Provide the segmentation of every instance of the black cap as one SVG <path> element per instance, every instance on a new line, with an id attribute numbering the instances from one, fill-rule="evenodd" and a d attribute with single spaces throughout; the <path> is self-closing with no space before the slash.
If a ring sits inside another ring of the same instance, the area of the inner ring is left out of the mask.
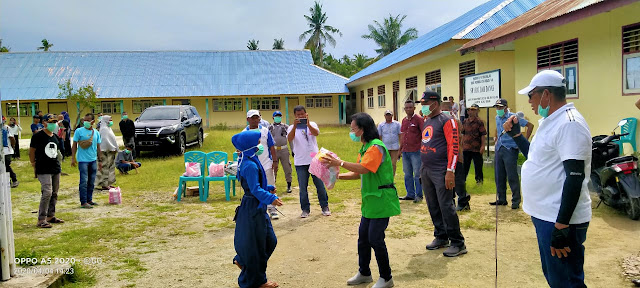
<path id="1" fill-rule="evenodd" d="M 45 114 L 47 115 L 43 115 L 43 120 L 44 122 L 48 122 L 49 120 L 53 120 L 57 121 L 57 118 L 52 114 Z"/>
<path id="2" fill-rule="evenodd" d="M 504 99 L 500 98 L 502 99 L 498 99 L 495 104 L 494 106 L 507 106 L 507 101 L 508 100 Z"/>
<path id="3" fill-rule="evenodd" d="M 425 90 L 427 91 L 423 92 L 421 100 L 437 100 L 437 101 L 441 102 L 441 95 L 436 92 L 429 90 Z"/>
<path id="4" fill-rule="evenodd" d="M 470 105 L 472 106 L 467 109 L 473 109 L 471 110 L 475 109 L 479 109 L 480 108 L 479 105 L 478 105 L 474 103 L 475 104 Z"/>

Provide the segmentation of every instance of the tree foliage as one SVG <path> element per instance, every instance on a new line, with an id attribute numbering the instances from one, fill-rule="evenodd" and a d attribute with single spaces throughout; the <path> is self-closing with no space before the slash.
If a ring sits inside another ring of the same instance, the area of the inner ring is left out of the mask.
<path id="1" fill-rule="evenodd" d="M 98 105 L 97 94 L 94 90 L 92 84 L 75 89 L 72 84 L 70 78 L 62 84 L 58 84 L 60 91 L 58 95 L 58 99 L 65 99 L 69 101 L 78 103 L 76 126 L 80 121 L 81 117 L 84 110 L 88 108 L 91 111 Z"/>
<path id="2" fill-rule="evenodd" d="M 315 1 L 314 6 L 309 9 L 311 15 L 304 15 L 304 16 L 308 23 L 309 29 L 301 34 L 299 37 L 299 41 L 305 41 L 305 49 L 310 49 L 312 52 L 315 60 L 319 62 L 313 62 L 317 65 L 321 64 L 320 60 L 324 59 L 323 50 L 327 42 L 335 48 L 336 41 L 331 34 L 337 34 L 342 37 L 342 33 L 336 28 L 326 24 L 327 18 L 326 13 L 322 12 L 322 6 L 319 2 Z"/>
<path id="3" fill-rule="evenodd" d="M 5 52 L 9 52 L 10 50 L 10 48 L 2 45 L 2 39 L 0 39 L 0 53 Z"/>
<path id="4" fill-rule="evenodd" d="M 414 28 L 409 28 L 402 33 L 402 22 L 407 16 L 405 15 L 401 17 L 398 15 L 394 17 L 389 14 L 389 17 L 384 19 L 382 24 L 374 20 L 375 26 L 370 24 L 368 26 L 369 34 L 362 35 L 362 38 L 371 39 L 381 48 L 374 50 L 380 55 L 377 57 L 381 58 L 385 56 L 418 37 L 418 31 Z"/>
<path id="5" fill-rule="evenodd" d="M 284 41 L 281 37 L 281 39 L 274 39 L 273 48 L 271 49 L 276 50 L 284 50 Z"/>
<path id="6" fill-rule="evenodd" d="M 353 58 L 348 57 L 350 56 L 345 55 L 341 58 L 334 58 L 331 54 L 327 54 L 323 59 L 321 67 L 348 78 L 370 65 L 378 59 L 366 57 L 366 55 L 360 54 L 353 55 Z"/>
<path id="7" fill-rule="evenodd" d="M 248 41 L 247 48 L 250 50 L 259 50 L 258 44 L 259 46 L 259 40 L 252 39 Z"/>
<path id="8" fill-rule="evenodd" d="M 37 50 L 49 51 L 50 48 L 54 46 L 52 43 L 50 43 L 47 39 L 43 39 L 41 40 L 42 46 L 38 47 L 37 46 Z"/>

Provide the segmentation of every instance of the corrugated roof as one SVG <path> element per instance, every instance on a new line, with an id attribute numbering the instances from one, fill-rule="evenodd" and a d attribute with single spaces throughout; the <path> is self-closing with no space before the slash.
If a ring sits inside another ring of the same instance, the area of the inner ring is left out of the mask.
<path id="1" fill-rule="evenodd" d="M 350 78 L 350 83 L 355 81 L 360 78 L 376 73 L 393 65 L 431 49 L 452 39 L 471 39 L 476 38 L 507 22 L 546 0 L 492 0 L 474 8 L 461 16 L 427 33 L 415 40 L 400 48 L 372 64 Z"/>
<path id="2" fill-rule="evenodd" d="M 554 0 L 543 3 L 499 27 L 494 29 L 480 37 L 465 44 L 459 49 L 462 53 L 476 49 L 478 45 L 483 45 L 479 50 L 497 46 L 507 43 L 530 34 L 540 32 L 540 30 L 531 31 L 530 33 L 524 31 L 524 29 L 531 28 L 546 23 L 550 23 L 557 20 L 563 16 L 577 12 L 587 7 L 594 8 L 596 4 L 601 5 L 608 5 L 608 7 L 603 6 L 601 11 L 606 11 L 612 7 L 617 7 L 626 5 L 635 1 L 623 0 Z M 583 13 L 585 17 L 592 15 L 589 13 Z M 520 35 L 509 36 L 516 33 L 520 33 Z M 547 28 L 553 27 L 553 25 L 549 25 Z M 564 22 L 557 22 L 564 25 Z"/>
<path id="3" fill-rule="evenodd" d="M 265 95 L 301 95 L 348 93 L 345 83 L 348 79 L 315 66 L 308 50 L 297 51 L 293 50 L 259 51 L 166 51 L 104 52 L 51 52 L 0 53 L 0 85 L 2 100 L 22 100 L 55 99 L 60 91 L 57 84 L 70 79 L 75 87 L 93 84 L 101 98 L 212 96 Z"/>

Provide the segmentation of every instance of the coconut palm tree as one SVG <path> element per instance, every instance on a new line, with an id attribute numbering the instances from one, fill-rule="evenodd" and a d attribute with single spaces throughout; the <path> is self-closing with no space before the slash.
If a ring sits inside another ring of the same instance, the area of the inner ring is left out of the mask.
<path id="1" fill-rule="evenodd" d="M 414 27 L 407 29 L 403 34 L 401 30 L 403 21 L 407 16 L 405 15 L 400 18 L 400 14 L 394 17 L 389 14 L 389 18 L 385 18 L 382 25 L 378 21 L 374 21 L 375 26 L 370 24 L 368 26 L 369 34 L 362 35 L 362 38 L 371 39 L 381 48 L 374 50 L 379 54 L 379 58 L 386 56 L 400 47 L 417 38 L 418 32 Z"/>
<path id="2" fill-rule="evenodd" d="M 252 39 L 248 41 L 247 48 L 250 50 L 259 50 L 258 43 L 259 45 L 259 40 Z"/>
<path id="3" fill-rule="evenodd" d="M 313 51 L 311 52 L 318 55 L 314 55 L 314 60 L 318 60 L 317 64 L 322 64 L 323 56 L 323 48 L 325 43 L 328 43 L 335 47 L 336 42 L 331 34 L 337 34 L 342 37 L 342 33 L 338 29 L 326 24 L 327 18 L 326 13 L 322 12 L 322 6 L 319 2 L 315 1 L 314 6 L 309 9 L 311 15 L 303 15 L 307 21 L 310 28 L 299 36 L 299 41 L 305 41 L 306 38 L 305 48 Z"/>
<path id="4" fill-rule="evenodd" d="M 274 39 L 273 48 L 271 49 L 276 50 L 284 50 L 284 41 L 281 37 L 281 39 Z"/>
<path id="5" fill-rule="evenodd" d="M 0 39 L 0 53 L 5 52 L 9 52 L 10 50 L 11 49 L 5 46 L 2 46 L 2 39 Z"/>
<path id="6" fill-rule="evenodd" d="M 47 39 L 42 39 L 42 46 L 38 47 L 37 46 L 37 50 L 40 50 L 49 51 L 49 49 L 53 46 L 55 46 L 51 43 L 49 43 Z"/>
<path id="7" fill-rule="evenodd" d="M 359 54 L 354 55 L 354 58 L 352 64 L 354 66 L 356 73 L 365 68 L 377 60 L 374 58 L 369 58 L 368 56 L 359 53 Z"/>

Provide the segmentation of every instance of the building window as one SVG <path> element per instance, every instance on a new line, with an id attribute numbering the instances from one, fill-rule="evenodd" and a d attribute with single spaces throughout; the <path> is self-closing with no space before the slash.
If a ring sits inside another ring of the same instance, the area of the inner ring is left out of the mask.
<path id="1" fill-rule="evenodd" d="M 632 25 L 624 27 L 622 32 L 623 62 L 623 94 L 632 94 L 640 93 L 640 22 Z"/>
<path id="2" fill-rule="evenodd" d="M 264 110 L 279 110 L 280 108 L 280 99 L 277 97 L 270 97 L 268 98 L 252 98 L 251 101 L 251 109 Z"/>
<path id="3" fill-rule="evenodd" d="M 367 108 L 369 109 L 373 109 L 374 107 L 374 105 L 373 88 L 369 88 L 367 91 Z"/>
<path id="4" fill-rule="evenodd" d="M 172 105 L 191 105 L 190 103 L 190 99 L 172 99 Z"/>
<path id="5" fill-rule="evenodd" d="M 441 94 L 441 70 L 437 70 L 425 73 L 425 87 L 430 90 L 439 93 L 437 94 Z"/>
<path id="6" fill-rule="evenodd" d="M 402 102 L 404 102 L 408 100 L 417 101 L 418 98 L 417 93 L 417 76 L 412 76 L 414 77 L 406 78 L 406 94 L 405 101 Z"/>
<path id="7" fill-rule="evenodd" d="M 331 96 L 310 96 L 312 97 L 307 97 L 305 98 L 305 102 L 306 108 L 332 108 L 332 101 L 333 97 Z"/>
<path id="8" fill-rule="evenodd" d="M 378 96 L 377 94 L 378 102 L 378 107 L 385 107 L 386 102 L 385 93 L 385 85 L 381 85 L 377 87 Z"/>
<path id="9" fill-rule="evenodd" d="M 102 101 L 103 102 L 99 102 L 92 112 L 94 114 L 102 113 L 105 114 L 119 114 L 121 113 L 120 104 L 119 102 L 111 101 L 110 102 Z"/>
<path id="10" fill-rule="evenodd" d="M 135 114 L 139 114 L 143 112 L 146 108 L 153 106 L 163 105 L 163 100 L 139 100 L 137 101 L 132 101 L 133 107 L 133 113 Z"/>
<path id="11" fill-rule="evenodd" d="M 566 42 L 557 43 L 547 46 L 538 48 L 537 53 L 537 67 L 538 71 L 547 70 L 556 70 L 564 76 L 566 80 L 567 94 L 567 98 L 578 98 L 578 39 L 564 41 Z"/>
<path id="12" fill-rule="evenodd" d="M 26 102 L 28 103 L 20 103 L 20 115 L 21 117 L 26 116 L 33 116 L 31 108 L 32 103 Z M 13 117 L 18 116 L 17 113 L 17 103 L 6 103 L 6 116 Z M 39 103 L 34 102 L 35 110 L 39 110 Z"/>
<path id="13" fill-rule="evenodd" d="M 213 102 L 213 111 L 216 112 L 224 112 L 239 111 L 243 111 L 243 103 L 242 98 L 214 98 L 212 102 Z"/>

